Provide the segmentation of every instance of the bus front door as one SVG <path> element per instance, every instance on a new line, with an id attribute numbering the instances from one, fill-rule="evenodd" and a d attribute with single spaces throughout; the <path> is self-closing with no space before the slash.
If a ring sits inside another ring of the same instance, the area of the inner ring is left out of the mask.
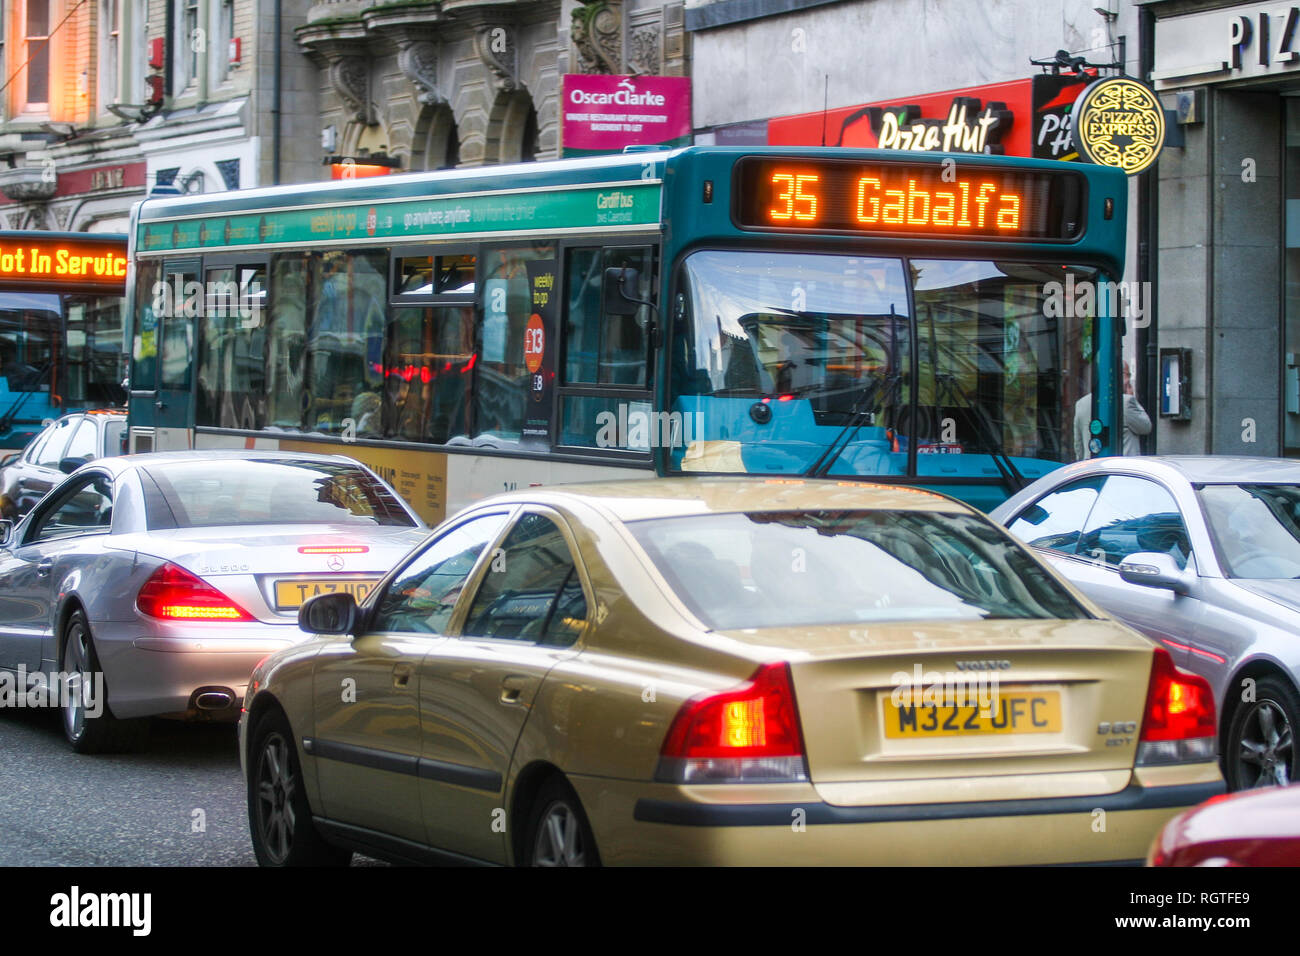
<path id="1" fill-rule="evenodd" d="M 138 270 L 129 413 L 130 453 L 193 448 L 193 391 L 197 317 L 205 305 L 198 260 L 172 260 L 163 264 L 143 263 Z"/>

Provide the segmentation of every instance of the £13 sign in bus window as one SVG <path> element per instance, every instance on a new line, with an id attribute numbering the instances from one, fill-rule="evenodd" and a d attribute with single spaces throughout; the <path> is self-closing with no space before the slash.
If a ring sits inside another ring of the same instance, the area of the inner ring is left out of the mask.
<path id="1" fill-rule="evenodd" d="M 944 165 L 933 164 L 823 160 L 743 159 L 737 163 L 733 192 L 733 214 L 740 228 L 848 233 L 1042 241 L 1075 239 L 1082 233 L 1086 183 L 1078 173 L 1016 170 L 962 163 L 946 177 Z"/>

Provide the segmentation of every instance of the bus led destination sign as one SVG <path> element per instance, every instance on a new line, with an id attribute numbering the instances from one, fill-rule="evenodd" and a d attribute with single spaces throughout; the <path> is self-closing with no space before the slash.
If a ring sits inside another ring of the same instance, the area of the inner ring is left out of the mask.
<path id="1" fill-rule="evenodd" d="M 125 241 L 112 243 L 63 239 L 50 239 L 33 235 L 29 238 L 0 241 L 0 281 L 9 286 L 28 285 L 71 287 L 83 286 L 101 289 L 124 289 L 127 267 Z"/>
<path id="2" fill-rule="evenodd" d="M 861 163 L 841 160 L 801 161 L 745 159 L 738 162 L 733 195 L 735 218 L 742 228 L 1031 241 L 1075 239 L 1083 230 L 1084 178 L 1073 172 L 1042 172 L 958 164 Z"/>

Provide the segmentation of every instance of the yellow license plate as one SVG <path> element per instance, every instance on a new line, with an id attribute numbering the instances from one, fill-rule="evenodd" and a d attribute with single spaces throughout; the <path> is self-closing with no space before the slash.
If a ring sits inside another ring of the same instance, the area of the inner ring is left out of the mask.
<path id="1" fill-rule="evenodd" d="M 894 739 L 905 738 L 1060 732 L 1062 725 L 1060 691 L 1000 691 L 980 701 L 972 695 L 964 701 L 939 703 L 917 701 L 905 703 L 892 700 L 892 694 L 884 698 L 885 737 Z"/>
<path id="2" fill-rule="evenodd" d="M 282 609 L 301 606 L 307 599 L 321 594 L 338 593 L 352 594 L 360 602 L 367 595 L 378 579 L 373 578 L 341 578 L 282 580 L 275 582 L 275 595 L 277 607 Z"/>

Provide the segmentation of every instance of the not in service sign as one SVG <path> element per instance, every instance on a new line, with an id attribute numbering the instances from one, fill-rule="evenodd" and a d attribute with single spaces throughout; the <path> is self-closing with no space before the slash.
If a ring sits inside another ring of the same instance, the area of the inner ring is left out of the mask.
<path id="1" fill-rule="evenodd" d="M 687 143 L 691 133 L 691 90 L 689 77 L 565 74 L 562 85 L 563 148 L 566 156 L 618 152 L 628 145 L 675 145 Z"/>

